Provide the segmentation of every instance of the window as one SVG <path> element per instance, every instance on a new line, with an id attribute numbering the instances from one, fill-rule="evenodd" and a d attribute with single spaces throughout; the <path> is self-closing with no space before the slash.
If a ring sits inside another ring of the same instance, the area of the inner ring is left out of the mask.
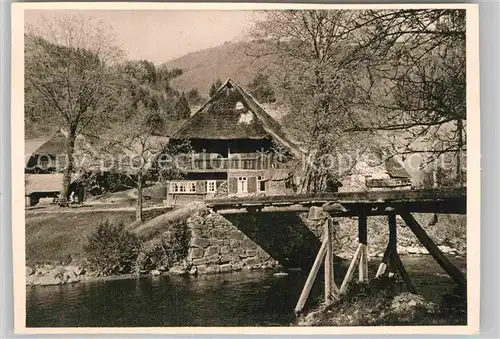
<path id="1" fill-rule="evenodd" d="M 248 190 L 247 182 L 247 178 L 245 177 L 238 177 L 238 192 L 241 193 L 246 193 Z"/>
<path id="2" fill-rule="evenodd" d="M 257 176 L 257 186 L 258 192 L 265 192 L 266 184 L 266 183 L 260 175 L 258 178 Z"/>
<path id="3" fill-rule="evenodd" d="M 196 183 L 194 182 L 188 182 L 187 188 L 189 189 L 187 191 L 192 193 L 195 192 L 196 192 Z"/>
<path id="4" fill-rule="evenodd" d="M 179 181 L 181 182 L 175 182 L 171 183 L 170 189 L 172 193 L 192 193 L 196 192 L 196 182 L 185 182 Z"/>
<path id="5" fill-rule="evenodd" d="M 216 192 L 216 181 L 214 180 L 210 180 L 212 181 L 207 181 L 207 191 L 208 193 L 212 193 Z"/>

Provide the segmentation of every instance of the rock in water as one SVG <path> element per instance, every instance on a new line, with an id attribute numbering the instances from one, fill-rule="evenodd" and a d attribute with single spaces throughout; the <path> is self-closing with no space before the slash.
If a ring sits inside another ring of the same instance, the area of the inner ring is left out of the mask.
<path id="1" fill-rule="evenodd" d="M 284 272 L 276 272 L 278 273 L 274 273 L 273 276 L 278 277 L 283 277 L 288 276 L 288 273 Z"/>
<path id="2" fill-rule="evenodd" d="M 150 273 L 150 275 L 154 276 L 158 276 L 162 274 L 161 273 L 159 270 L 151 270 Z"/>

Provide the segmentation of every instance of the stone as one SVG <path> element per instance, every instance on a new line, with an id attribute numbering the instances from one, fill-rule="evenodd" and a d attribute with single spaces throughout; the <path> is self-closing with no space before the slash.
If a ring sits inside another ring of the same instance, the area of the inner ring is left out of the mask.
<path id="1" fill-rule="evenodd" d="M 211 265 L 207 267 L 206 274 L 212 274 L 219 273 L 220 269 L 219 265 Z"/>
<path id="2" fill-rule="evenodd" d="M 450 247 L 445 245 L 440 245 L 439 247 L 438 245 L 439 250 L 445 254 L 449 254 L 454 251 L 453 248 Z"/>
<path id="3" fill-rule="evenodd" d="M 224 232 L 220 230 L 216 229 L 212 229 L 210 233 L 211 237 L 217 239 L 222 239 L 224 236 Z"/>
<path id="4" fill-rule="evenodd" d="M 202 258 L 198 259 L 193 259 L 192 263 L 197 266 L 206 264 L 206 262 L 207 262 L 205 258 Z"/>
<path id="5" fill-rule="evenodd" d="M 62 279 L 59 277 L 53 277 L 46 275 L 41 277 L 40 277 L 38 281 L 40 285 L 46 286 L 53 285 L 57 285 L 62 284 Z"/>
<path id="6" fill-rule="evenodd" d="M 235 240 L 242 240 L 243 238 L 243 234 L 242 232 L 235 230 L 237 231 L 231 231 L 229 235 L 230 239 Z"/>
<path id="7" fill-rule="evenodd" d="M 266 252 L 263 250 L 259 250 L 257 254 L 259 258 L 260 258 L 265 261 L 266 260 L 270 259 L 271 256 Z"/>
<path id="8" fill-rule="evenodd" d="M 230 248 L 228 246 L 224 246 L 220 248 L 220 253 L 222 254 L 226 254 L 230 252 Z"/>
<path id="9" fill-rule="evenodd" d="M 219 253 L 219 247 L 217 246 L 208 246 L 205 251 L 206 256 L 211 256 L 220 254 Z"/>
<path id="10" fill-rule="evenodd" d="M 209 264 L 212 263 L 219 263 L 220 259 L 219 260 L 219 256 L 220 255 L 216 254 L 211 256 L 206 256 L 204 257 L 205 261 L 205 263 Z"/>
<path id="11" fill-rule="evenodd" d="M 204 254 L 204 250 L 201 248 L 195 247 L 190 249 L 190 254 L 192 259 L 196 259 L 203 258 Z"/>
<path id="12" fill-rule="evenodd" d="M 197 274 L 197 268 L 196 266 L 192 266 L 190 270 L 187 272 L 191 275 L 193 275 Z"/>
<path id="13" fill-rule="evenodd" d="M 230 247 L 234 249 L 235 248 L 237 248 L 241 246 L 241 242 L 237 240 L 231 240 L 230 243 Z"/>
<path id="14" fill-rule="evenodd" d="M 26 276 L 32 275 L 36 272 L 35 271 L 33 268 L 26 266 Z"/>
<path id="15" fill-rule="evenodd" d="M 278 273 L 274 273 L 273 276 L 278 277 L 284 277 L 289 275 L 288 273 L 284 272 L 276 272 Z"/>
<path id="16" fill-rule="evenodd" d="M 417 247 L 412 246 L 408 246 L 406 249 L 409 254 L 420 254 L 420 249 Z"/>
<path id="17" fill-rule="evenodd" d="M 207 266 L 205 265 L 201 265 L 197 266 L 197 273 L 200 274 L 205 274 L 207 271 Z"/>
<path id="18" fill-rule="evenodd" d="M 257 246 L 251 239 L 247 238 L 246 238 L 244 239 L 243 240 L 243 247 L 247 249 L 256 249 L 257 247 Z"/>
<path id="19" fill-rule="evenodd" d="M 188 271 L 184 268 L 180 266 L 174 266 L 170 268 L 168 272 L 171 274 L 178 275 L 185 275 L 187 272 Z"/>
<path id="20" fill-rule="evenodd" d="M 247 259 L 243 259 L 244 264 L 249 267 L 253 267 L 258 264 L 259 264 L 259 262 L 257 258 L 245 258 Z"/>
<path id="21" fill-rule="evenodd" d="M 242 269 L 242 265 L 239 263 L 233 263 L 235 264 L 231 264 L 231 267 L 233 271 L 238 271 Z"/>
<path id="22" fill-rule="evenodd" d="M 154 276 L 158 276 L 162 274 L 161 273 L 159 270 L 151 270 L 150 273 L 150 275 Z"/>
<path id="23" fill-rule="evenodd" d="M 223 240 L 215 239 L 211 239 L 210 242 L 211 245 L 218 246 L 222 246 L 224 245 L 224 241 Z"/>
<path id="24" fill-rule="evenodd" d="M 223 255 L 220 259 L 220 263 L 225 264 L 230 262 L 235 259 L 234 258 L 232 255 L 226 254 L 227 255 Z"/>
<path id="25" fill-rule="evenodd" d="M 210 243 L 208 239 L 204 238 L 200 238 L 196 237 L 192 239 L 191 246 L 193 247 L 204 248 L 208 247 Z"/>
<path id="26" fill-rule="evenodd" d="M 250 250 L 246 250 L 246 255 L 249 257 L 253 257 L 257 255 L 257 251 L 256 250 L 248 249 Z"/>
<path id="27" fill-rule="evenodd" d="M 77 275 L 75 276 L 80 276 L 82 274 L 83 270 L 83 269 L 77 266 L 68 265 L 70 266 L 64 266 L 65 271 L 69 272 L 73 272 Z"/>
<path id="28" fill-rule="evenodd" d="M 232 269 L 232 265 L 228 264 L 223 264 L 225 265 L 220 265 L 220 273 L 225 273 L 230 272 L 234 269 Z"/>

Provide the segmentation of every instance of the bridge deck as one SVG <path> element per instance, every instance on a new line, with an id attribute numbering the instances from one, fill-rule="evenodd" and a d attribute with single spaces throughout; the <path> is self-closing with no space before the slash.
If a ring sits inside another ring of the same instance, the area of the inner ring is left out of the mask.
<path id="1" fill-rule="evenodd" d="M 394 211 L 405 212 L 466 214 L 466 188 L 441 188 L 439 189 L 407 190 L 375 191 L 349 192 L 292 195 L 249 197 L 206 200 L 206 206 L 219 213 L 224 214 L 259 212 L 297 212 L 306 211 L 312 206 L 323 206 L 326 211 L 333 215 L 342 216 L 352 216 L 357 215 L 362 211 L 371 215 L 384 215 Z"/>

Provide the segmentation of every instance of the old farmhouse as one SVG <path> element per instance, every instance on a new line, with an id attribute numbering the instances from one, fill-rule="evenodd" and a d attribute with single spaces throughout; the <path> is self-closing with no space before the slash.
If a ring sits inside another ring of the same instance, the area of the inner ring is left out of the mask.
<path id="1" fill-rule="evenodd" d="M 286 167 L 286 159 L 299 158 L 301 153 L 282 131 L 280 125 L 259 105 L 255 99 L 233 80 L 229 79 L 219 89 L 216 94 L 182 125 L 170 140 L 171 144 L 188 140 L 194 152 L 183 163 L 186 174 L 183 180 L 171 180 L 168 185 L 167 204 L 177 205 L 196 200 L 208 199 L 217 196 L 242 196 L 262 194 L 268 195 L 293 194 L 293 170 Z"/>

